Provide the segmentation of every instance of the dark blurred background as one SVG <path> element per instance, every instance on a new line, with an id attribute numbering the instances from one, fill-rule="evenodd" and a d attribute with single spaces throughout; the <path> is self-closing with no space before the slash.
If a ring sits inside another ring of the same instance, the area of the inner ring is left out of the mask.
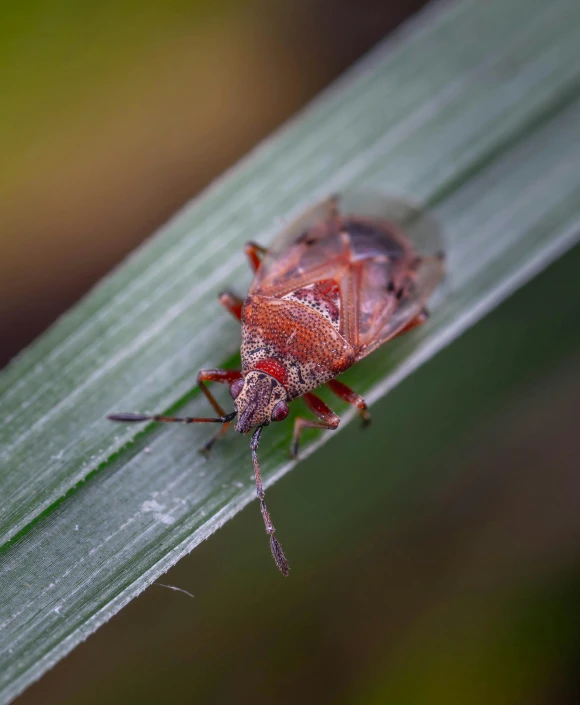
<path id="1" fill-rule="evenodd" d="M 576 248 L 376 405 L 373 425 L 363 436 L 354 423 L 270 490 L 269 502 L 294 567 L 288 582 L 278 576 L 265 549 L 260 514 L 253 504 L 159 581 L 190 591 L 194 598 L 155 584 L 18 699 L 21 705 L 160 703 L 305 703 L 567 705 L 580 702 L 580 489 L 578 427 L 580 336 L 580 248 Z M 32 1 L 5 5 L 0 26 L 0 151 L 0 365 L 19 351 L 186 201 L 279 125 L 418 7 L 421 1 L 271 0 L 200 2 L 182 0 L 85 3 Z"/>

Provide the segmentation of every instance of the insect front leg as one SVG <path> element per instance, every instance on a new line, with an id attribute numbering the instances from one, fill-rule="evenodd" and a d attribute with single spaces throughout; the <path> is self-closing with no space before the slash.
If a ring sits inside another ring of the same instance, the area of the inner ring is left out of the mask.
<path id="1" fill-rule="evenodd" d="M 205 383 L 211 381 L 226 384 L 230 384 L 234 381 L 242 377 L 242 373 L 237 370 L 208 369 L 204 370 L 200 370 L 197 377 L 197 382 L 200 388 L 214 409 L 221 417 L 225 417 L 225 412 L 215 398 Z M 215 442 L 225 434 L 229 426 L 229 422 L 225 422 L 219 430 L 202 445 L 200 451 L 204 453 L 209 453 Z"/>
<path id="2" fill-rule="evenodd" d="M 317 396 L 309 392 L 302 397 L 309 408 L 321 421 L 314 421 L 301 417 L 296 418 L 294 426 L 293 438 L 291 446 L 291 454 L 293 458 L 297 458 L 300 438 L 302 432 L 304 428 L 320 428 L 330 430 L 335 430 L 338 426 L 340 422 L 340 418 Z"/>
<path id="3" fill-rule="evenodd" d="M 362 396 L 352 390 L 345 384 L 337 380 L 332 380 L 327 383 L 328 387 L 332 392 L 345 401 L 358 409 L 364 426 L 370 425 L 371 417 L 366 403 Z"/>
<path id="4" fill-rule="evenodd" d="M 218 299 L 222 306 L 233 316 L 239 321 L 241 321 L 243 301 L 241 298 L 228 291 L 224 291 L 218 295 Z"/>
<path id="5" fill-rule="evenodd" d="M 267 249 L 253 242 L 249 242 L 244 245 L 244 251 L 249 261 L 251 269 L 255 273 L 258 269 L 260 265 L 262 257 L 267 253 Z"/>

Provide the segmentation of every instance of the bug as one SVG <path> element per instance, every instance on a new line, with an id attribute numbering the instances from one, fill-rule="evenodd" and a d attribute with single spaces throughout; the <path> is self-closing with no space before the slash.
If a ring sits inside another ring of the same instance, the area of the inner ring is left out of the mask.
<path id="1" fill-rule="evenodd" d="M 337 429 L 340 419 L 313 391 L 322 385 L 358 410 L 364 424 L 371 420 L 364 398 L 335 378 L 389 340 L 422 324 L 427 320 L 426 301 L 444 275 L 443 253 L 419 253 L 399 225 L 384 217 L 383 211 L 390 208 L 367 208 L 365 213 L 341 213 L 339 197 L 330 197 L 310 209 L 286 228 L 268 249 L 250 241 L 244 249 L 255 276 L 245 300 L 228 291 L 219 294 L 219 301 L 242 325 L 241 370 L 205 369 L 198 372 L 197 383 L 216 413 L 216 418 L 171 417 L 133 413 L 114 413 L 107 418 L 120 422 L 145 422 L 217 423 L 222 426 L 200 449 L 207 453 L 235 419 L 236 432 L 252 434 L 250 446 L 258 498 L 274 561 L 283 575 L 288 575 L 289 567 L 266 506 L 257 453 L 263 427 L 287 418 L 290 402 L 301 396 L 316 420 L 298 416 L 295 420 L 290 453 L 297 458 L 301 433 L 307 428 Z M 235 408 L 227 414 L 207 386 L 207 382 L 227 383 Z"/>

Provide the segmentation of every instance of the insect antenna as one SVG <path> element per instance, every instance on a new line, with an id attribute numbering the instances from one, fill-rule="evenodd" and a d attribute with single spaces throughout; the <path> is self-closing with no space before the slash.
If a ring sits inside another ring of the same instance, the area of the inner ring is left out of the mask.
<path id="1" fill-rule="evenodd" d="M 279 570 L 284 576 L 288 576 L 289 572 L 289 565 L 280 544 L 274 535 L 276 530 L 271 520 L 265 501 L 264 493 L 262 485 L 261 476 L 257 455 L 257 451 L 259 444 L 263 426 L 259 426 L 253 434 L 250 446 L 254 468 L 257 495 L 259 499 L 261 511 L 266 530 L 270 538 L 270 546 L 273 558 Z"/>
<path id="2" fill-rule="evenodd" d="M 117 422 L 124 422 L 129 423 L 149 421 L 187 424 L 192 423 L 214 423 L 229 424 L 235 417 L 238 411 L 234 411 L 222 417 L 214 418 L 184 417 L 171 417 L 159 415 L 145 415 L 137 413 L 117 413 L 106 416 L 108 419 Z"/>

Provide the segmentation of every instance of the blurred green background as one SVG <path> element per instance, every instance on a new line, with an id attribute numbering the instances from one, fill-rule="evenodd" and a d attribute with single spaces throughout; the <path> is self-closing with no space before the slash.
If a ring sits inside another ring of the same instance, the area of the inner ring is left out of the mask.
<path id="1" fill-rule="evenodd" d="M 155 584 L 18 699 L 21 705 L 75 703 L 340 703 L 565 705 L 580 702 L 580 488 L 578 427 L 580 387 L 580 248 L 576 248 L 397 388 L 373 409 L 374 425 L 366 432 L 353 424 L 269 491 L 269 504 L 294 569 L 285 582 L 272 567 L 257 506 L 252 505 L 170 571 L 161 582 L 188 590 L 194 598 Z M 166 2 L 54 2 L 2 3 L 0 34 L 0 150 L 0 365 L 21 349 L 180 206 L 275 128 L 422 3 L 418 2 L 283 0 L 213 3 L 170 0 Z"/>

